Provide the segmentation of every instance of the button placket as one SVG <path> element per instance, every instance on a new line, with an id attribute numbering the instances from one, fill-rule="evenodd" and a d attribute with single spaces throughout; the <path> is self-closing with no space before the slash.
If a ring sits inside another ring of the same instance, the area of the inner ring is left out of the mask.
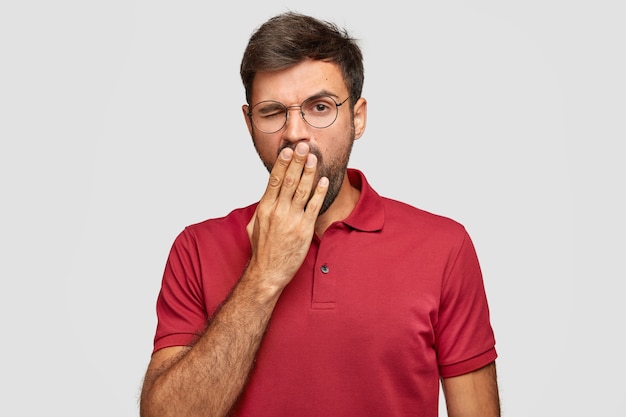
<path id="1" fill-rule="evenodd" d="M 316 309 L 331 310 L 335 308 L 336 286 L 336 277 L 332 268 L 332 254 L 335 252 L 332 244 L 328 244 L 329 240 L 324 241 L 326 242 L 321 242 L 318 251 L 316 261 L 316 266 L 314 272 L 314 276 L 312 300 L 312 308 Z"/>
<path id="2" fill-rule="evenodd" d="M 312 307 L 314 309 L 334 309 L 335 305 L 336 280 L 334 275 L 327 264 L 321 264 L 314 275 Z"/>

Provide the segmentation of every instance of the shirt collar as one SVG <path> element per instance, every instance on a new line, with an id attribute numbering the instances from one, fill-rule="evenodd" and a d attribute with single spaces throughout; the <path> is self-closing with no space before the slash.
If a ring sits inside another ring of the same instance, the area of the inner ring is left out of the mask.
<path id="1" fill-rule="evenodd" d="M 360 190 L 360 197 L 355 207 L 349 216 L 343 220 L 343 223 L 355 229 L 366 232 L 372 232 L 381 230 L 384 223 L 384 206 L 383 201 L 379 194 L 370 186 L 362 172 L 356 169 L 348 168 L 347 173 L 351 185 Z"/>

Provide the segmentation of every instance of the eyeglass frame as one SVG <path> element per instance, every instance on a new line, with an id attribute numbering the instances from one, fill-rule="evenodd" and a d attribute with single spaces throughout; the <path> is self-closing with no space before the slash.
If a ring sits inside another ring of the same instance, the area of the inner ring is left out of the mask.
<path id="1" fill-rule="evenodd" d="M 303 101 L 300 105 L 294 105 L 288 106 L 276 100 L 264 100 L 256 103 L 252 106 L 249 106 L 249 111 L 246 113 L 250 120 L 253 126 L 263 133 L 268 134 L 272 134 L 280 131 L 286 126 L 289 116 L 289 110 L 293 108 L 299 108 L 299 113 L 303 121 L 308 125 L 316 129 L 324 129 L 333 125 L 338 117 L 339 111 L 339 107 L 346 103 L 351 97 L 351 95 L 339 103 L 329 94 L 318 94 L 309 97 Z M 268 132 L 261 130 L 254 122 L 252 115 L 252 110 L 261 103 L 276 103 L 280 105 L 284 108 L 285 119 L 281 127 L 274 131 Z M 305 119 L 305 114 L 302 110 L 302 106 L 309 100 L 317 99 L 323 97 L 328 97 L 335 105 L 336 113 L 334 119 L 328 125 L 321 127 L 315 126 Z"/>

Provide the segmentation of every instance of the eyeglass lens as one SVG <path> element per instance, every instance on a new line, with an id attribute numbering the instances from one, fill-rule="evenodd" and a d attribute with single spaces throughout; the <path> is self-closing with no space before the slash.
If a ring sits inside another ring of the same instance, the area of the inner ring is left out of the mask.
<path id="1" fill-rule="evenodd" d="M 300 108 L 300 116 L 311 126 L 317 128 L 325 128 L 333 124 L 337 117 L 338 111 L 338 104 L 329 96 L 324 95 L 322 96 L 315 96 L 306 100 L 299 106 L 288 106 L 276 101 L 263 101 L 258 103 L 252 107 L 250 114 L 253 124 L 260 130 L 265 133 L 273 133 L 282 129 L 286 123 L 289 116 L 289 109 L 296 108 Z"/>

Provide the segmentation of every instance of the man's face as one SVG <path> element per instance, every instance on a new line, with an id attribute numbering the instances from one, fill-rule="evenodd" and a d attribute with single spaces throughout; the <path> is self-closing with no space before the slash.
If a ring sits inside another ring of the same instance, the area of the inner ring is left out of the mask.
<path id="1" fill-rule="evenodd" d="M 310 151 L 318 158 L 318 168 L 317 177 L 326 176 L 329 180 L 329 188 L 320 215 L 330 206 L 341 189 L 354 140 L 359 138 L 364 130 L 365 120 L 365 107 L 360 100 L 355 106 L 355 114 L 351 112 L 349 99 L 338 110 L 337 118 L 333 124 L 325 128 L 315 128 L 306 123 L 301 116 L 298 108 L 289 109 L 288 121 L 282 129 L 274 133 L 263 133 L 254 127 L 246 115 L 245 118 L 256 150 L 267 169 L 271 170 L 280 151 L 286 147 L 294 148 L 298 142 L 303 141 L 309 145 Z M 338 103 L 343 102 L 349 94 L 340 70 L 336 64 L 322 61 L 307 60 L 285 70 L 257 73 L 254 80 L 251 95 L 251 105 L 268 100 L 278 101 L 286 106 L 299 106 L 306 99 L 321 94 L 327 94 Z M 243 105 L 244 115 L 249 111 L 248 105 Z M 357 112 L 363 106 L 363 114 Z"/>

